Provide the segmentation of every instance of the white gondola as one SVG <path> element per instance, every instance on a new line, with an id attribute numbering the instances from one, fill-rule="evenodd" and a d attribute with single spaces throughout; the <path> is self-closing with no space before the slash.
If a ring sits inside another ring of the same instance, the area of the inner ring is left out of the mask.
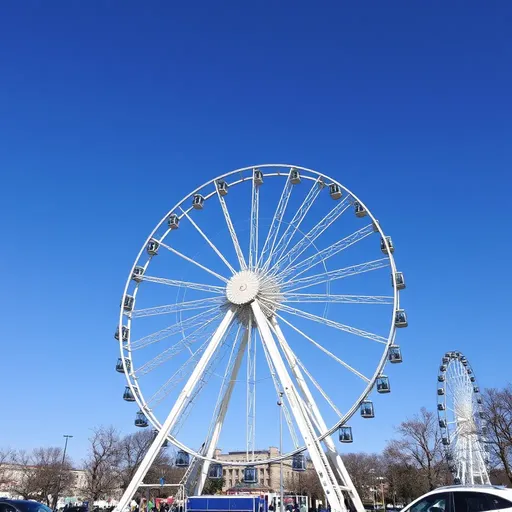
<path id="1" fill-rule="evenodd" d="M 294 185 L 298 184 L 302 181 L 301 180 L 300 174 L 298 170 L 292 169 L 290 172 L 290 182 Z"/>
<path id="2" fill-rule="evenodd" d="M 446 446 L 450 444 L 450 442 L 448 438 L 447 437 L 443 437 L 442 440 L 442 444 Z"/>
<path id="3" fill-rule="evenodd" d="M 168 222 L 168 227 L 172 230 L 178 229 L 179 227 L 179 219 L 178 215 L 173 213 L 173 214 L 170 215 L 167 222 Z"/>
<path id="4" fill-rule="evenodd" d="M 447 368 L 447 365 L 443 364 L 442 364 L 439 369 L 442 372 L 446 372 Z"/>
<path id="5" fill-rule="evenodd" d="M 471 368 L 468 367 L 466 371 L 467 371 L 467 374 L 471 375 L 473 373 Z"/>
<path id="6" fill-rule="evenodd" d="M 254 182 L 255 185 L 258 186 L 263 184 L 263 175 L 262 171 L 255 169 L 254 172 L 253 176 Z"/>
<path id="7" fill-rule="evenodd" d="M 208 472 L 208 478 L 214 480 L 221 480 L 223 477 L 223 468 L 221 464 L 217 463 L 212 463 L 214 464 L 210 464 Z"/>
<path id="8" fill-rule="evenodd" d="M 479 393 L 480 389 L 479 391 L 479 387 L 475 386 L 473 388 L 474 393 Z"/>
<path id="9" fill-rule="evenodd" d="M 128 341 L 129 331 L 128 327 L 122 326 L 122 341 L 124 341 L 124 342 Z M 115 339 L 119 341 L 120 336 L 119 335 L 119 327 L 117 327 L 114 335 Z"/>
<path id="10" fill-rule="evenodd" d="M 144 271 L 144 267 L 140 266 L 136 266 L 133 271 L 132 274 L 132 280 L 138 283 L 140 283 L 143 279 Z"/>
<path id="11" fill-rule="evenodd" d="M 395 318 L 395 327 L 400 328 L 404 328 L 408 326 L 407 318 L 405 310 L 401 309 L 400 309 L 396 311 Z"/>
<path id="12" fill-rule="evenodd" d="M 250 466 L 252 467 L 248 467 L 244 468 L 243 477 L 243 482 L 249 484 L 253 484 L 258 482 L 258 475 L 257 468 Z"/>
<path id="13" fill-rule="evenodd" d="M 397 345 L 391 345 L 389 348 L 389 353 L 388 358 L 390 363 L 400 363 L 403 361 L 400 347 Z"/>
<path id="14" fill-rule="evenodd" d="M 482 398 L 480 397 L 477 398 L 477 403 L 481 405 L 483 402 Z"/>
<path id="15" fill-rule="evenodd" d="M 386 246 L 386 240 L 389 247 L 389 249 L 390 253 L 394 253 L 394 247 L 391 236 L 386 236 L 385 239 L 381 237 L 381 241 L 380 245 L 382 253 L 387 254 L 388 254 L 388 249 Z"/>
<path id="16" fill-rule="evenodd" d="M 204 197 L 200 194 L 194 194 L 192 201 L 192 205 L 194 209 L 199 210 L 203 209 L 204 201 Z"/>
<path id="17" fill-rule="evenodd" d="M 382 375 L 377 378 L 376 382 L 377 392 L 382 394 L 389 393 L 390 391 L 390 384 L 389 379 L 386 375 Z"/>
<path id="18" fill-rule="evenodd" d="M 136 416 L 134 423 L 135 426 L 140 428 L 144 428 L 148 426 L 148 421 L 146 417 L 142 411 L 137 411 Z"/>
<path id="19" fill-rule="evenodd" d="M 135 400 L 135 398 L 129 386 L 126 386 L 123 395 L 123 400 L 124 400 L 128 402 L 134 402 Z"/>
<path id="20" fill-rule="evenodd" d="M 122 358 L 118 358 L 116 365 L 116 371 L 119 373 L 124 373 L 124 369 L 123 362 Z M 131 363 L 129 359 L 127 358 L 125 358 L 125 363 L 127 371 L 129 372 L 131 368 Z"/>
<path id="21" fill-rule="evenodd" d="M 150 256 L 154 256 L 157 255 L 159 247 L 159 242 L 155 240 L 150 240 L 147 245 L 146 250 L 147 248 L 147 252 Z"/>
<path id="22" fill-rule="evenodd" d="M 369 400 L 365 400 L 361 403 L 361 407 L 360 412 L 362 417 L 365 418 L 374 418 L 374 409 L 373 402 Z"/>
<path id="23" fill-rule="evenodd" d="M 406 288 L 404 276 L 405 275 L 401 272 L 395 272 L 395 278 L 396 286 L 397 290 L 402 290 Z M 393 278 L 392 280 L 392 286 L 393 284 Z"/>
<path id="24" fill-rule="evenodd" d="M 126 295 L 122 304 L 123 306 L 124 311 L 128 312 L 132 311 L 134 303 L 134 297 L 129 295 Z"/>
<path id="25" fill-rule="evenodd" d="M 448 357 L 444 356 L 442 359 L 442 363 L 444 364 L 448 364 L 450 360 Z"/>
<path id="26" fill-rule="evenodd" d="M 361 218 L 366 216 L 367 215 L 367 211 L 362 204 L 357 201 L 355 201 L 354 204 L 354 210 L 356 217 Z"/>
<path id="27" fill-rule="evenodd" d="M 439 424 L 440 428 L 446 428 L 446 420 L 442 419 L 440 421 L 439 419 Z"/>
<path id="28" fill-rule="evenodd" d="M 339 441 L 342 443 L 351 443 L 353 442 L 353 438 L 352 429 L 350 426 L 341 426 L 339 429 Z"/>
<path id="29" fill-rule="evenodd" d="M 442 403 L 438 403 L 437 406 L 438 411 L 444 411 L 445 409 L 445 405 Z"/>
<path id="30" fill-rule="evenodd" d="M 297 454 L 295 454 L 292 459 L 292 467 L 293 471 L 298 471 L 298 472 L 307 470 L 306 469 L 306 463 L 305 456 L 301 453 Z"/>
<path id="31" fill-rule="evenodd" d="M 333 183 L 329 185 L 329 191 L 331 198 L 335 200 L 339 200 L 342 196 L 342 192 L 341 188 L 338 184 L 334 183 Z"/>
<path id="32" fill-rule="evenodd" d="M 446 379 L 444 374 L 440 375 L 438 377 L 438 382 L 445 382 Z"/>
<path id="33" fill-rule="evenodd" d="M 438 388 L 437 393 L 440 397 L 441 396 L 445 395 L 445 392 L 444 388 Z"/>
<path id="34" fill-rule="evenodd" d="M 190 458 L 189 454 L 185 451 L 183 450 L 179 450 L 176 457 L 175 464 L 176 466 L 181 467 L 188 467 L 190 464 Z"/>
<path id="35" fill-rule="evenodd" d="M 220 195 L 223 196 L 227 195 L 228 191 L 228 187 L 229 189 L 227 182 L 223 180 L 219 180 L 216 182 L 217 188 L 217 189 Z"/>
<path id="36" fill-rule="evenodd" d="M 379 221 L 375 221 L 377 222 L 372 221 L 372 226 L 373 232 L 377 232 L 379 231 L 378 228 Z"/>
<path id="37" fill-rule="evenodd" d="M 470 382 L 474 383 L 475 381 L 476 383 L 476 378 L 472 375 L 470 378 Z"/>

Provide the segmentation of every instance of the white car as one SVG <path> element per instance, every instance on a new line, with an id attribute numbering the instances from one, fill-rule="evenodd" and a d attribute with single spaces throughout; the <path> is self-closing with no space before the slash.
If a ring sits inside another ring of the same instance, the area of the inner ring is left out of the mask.
<path id="1" fill-rule="evenodd" d="M 453 486 L 441 487 L 422 496 L 403 509 L 402 512 L 472 512 L 505 511 L 512 512 L 512 489 L 498 486 L 487 485 L 469 486 L 455 485 Z"/>

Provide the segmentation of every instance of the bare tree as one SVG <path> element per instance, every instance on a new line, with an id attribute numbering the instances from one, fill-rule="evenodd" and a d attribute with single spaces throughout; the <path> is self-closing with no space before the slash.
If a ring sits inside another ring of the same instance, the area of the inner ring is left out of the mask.
<path id="1" fill-rule="evenodd" d="M 10 467 L 13 461 L 14 454 L 13 450 L 8 448 L 4 449 L 0 449 L 0 489 L 10 483 L 11 478 L 10 477 Z"/>
<path id="2" fill-rule="evenodd" d="M 136 471 L 150 447 L 155 437 L 154 431 L 149 430 L 142 430 L 126 436 L 120 441 L 120 448 L 121 486 L 123 490 L 127 488 Z M 172 465 L 172 459 L 168 452 L 169 449 L 161 449 L 151 467 L 145 477 L 146 483 L 157 483 L 162 476 L 167 483 L 179 483 L 180 479 L 183 474 L 183 470 Z"/>
<path id="3" fill-rule="evenodd" d="M 90 444 L 88 455 L 84 463 L 85 475 L 85 485 L 83 489 L 83 493 L 87 498 L 92 508 L 93 502 L 102 499 L 119 490 L 121 483 L 120 473 L 121 451 L 120 441 L 118 433 L 113 426 L 108 427 L 100 427 L 94 430 L 93 434 L 89 440 Z"/>
<path id="4" fill-rule="evenodd" d="M 395 441 L 391 441 L 388 445 L 389 450 L 393 453 L 396 461 L 400 460 L 401 463 L 421 469 L 427 483 L 428 490 L 434 489 L 439 483 L 441 478 L 445 472 L 442 450 L 441 437 L 438 426 L 436 415 L 432 412 L 422 408 L 419 414 L 415 415 L 412 419 L 406 419 L 396 430 L 400 434 L 401 438 Z"/>
<path id="5" fill-rule="evenodd" d="M 285 479 L 284 486 L 287 491 L 294 494 L 309 496 L 310 503 L 314 503 L 317 498 L 323 500 L 325 494 L 317 473 L 313 468 L 309 467 L 304 472 L 293 472 L 289 477 Z"/>
<path id="6" fill-rule="evenodd" d="M 373 501 L 374 492 L 384 474 L 384 467 L 382 459 L 379 455 L 375 454 L 357 453 L 349 453 L 342 458 L 355 487 L 362 500 L 368 502 Z"/>
<path id="7" fill-rule="evenodd" d="M 510 385 L 502 390 L 494 389 L 487 389 L 483 395 L 484 399 L 484 416 L 487 429 L 487 441 L 492 450 L 491 453 L 494 464 L 502 467 L 509 483 L 512 483 L 512 388 Z"/>
<path id="8" fill-rule="evenodd" d="M 30 453 L 21 450 L 15 454 L 14 460 L 20 473 L 20 478 L 16 478 L 12 488 L 26 499 L 37 499 L 49 505 L 52 497 L 55 497 L 58 492 L 58 488 L 70 488 L 73 478 L 70 461 L 66 460 L 62 464 L 62 449 L 58 447 L 43 447 L 32 450 L 34 451 Z"/>

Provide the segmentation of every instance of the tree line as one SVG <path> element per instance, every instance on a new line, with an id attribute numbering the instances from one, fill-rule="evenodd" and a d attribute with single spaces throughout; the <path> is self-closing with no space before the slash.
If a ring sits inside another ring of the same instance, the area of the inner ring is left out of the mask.
<path id="1" fill-rule="evenodd" d="M 122 436 L 112 427 L 101 427 L 94 430 L 89 440 L 88 454 L 80 467 L 84 472 L 80 483 L 72 470 L 73 465 L 69 456 L 63 460 L 61 447 L 38 448 L 29 453 L 23 450 L 0 450 L 0 489 L 10 491 L 27 499 L 36 499 L 55 507 L 57 497 L 76 489 L 89 503 L 117 495 L 126 488 L 154 438 L 154 432 L 148 429 Z M 356 488 L 365 503 L 375 503 L 406 504 L 422 494 L 439 486 L 453 483 L 444 455 L 441 433 L 436 412 L 422 408 L 419 412 L 396 426 L 396 438 L 388 441 L 382 453 L 350 453 L 343 455 L 344 462 Z M 487 430 L 485 445 L 489 452 L 489 468 L 493 483 L 512 485 L 512 385 L 501 389 L 488 389 L 483 394 L 483 415 Z M 174 466 L 174 452 L 170 449 L 162 448 L 144 481 L 157 483 L 162 476 L 167 483 L 179 483 L 184 469 Z M 284 483 L 288 491 L 323 499 L 323 492 L 315 472 L 310 470 L 296 475 Z M 209 482 L 205 489 L 210 492 L 219 490 L 219 482 Z M 9 468 L 15 463 L 19 476 L 13 480 Z"/>

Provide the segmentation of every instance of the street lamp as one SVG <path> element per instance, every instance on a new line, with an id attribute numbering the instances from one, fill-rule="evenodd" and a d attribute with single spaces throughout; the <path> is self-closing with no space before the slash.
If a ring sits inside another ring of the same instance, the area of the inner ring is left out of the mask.
<path id="1" fill-rule="evenodd" d="M 60 493 L 61 482 L 62 476 L 62 471 L 64 466 L 66 453 L 67 450 L 68 440 L 74 436 L 71 435 L 62 435 L 65 439 L 65 443 L 62 460 L 61 465 L 59 472 L 58 483 L 55 498 L 53 502 L 53 508 L 56 509 L 57 507 L 58 498 Z"/>
<path id="2" fill-rule="evenodd" d="M 283 401 L 282 403 L 283 392 L 279 392 L 279 399 L 277 403 L 279 407 L 279 413 L 280 435 L 280 445 L 279 449 L 280 453 L 280 457 L 282 454 L 282 444 L 283 440 L 282 423 L 282 409 Z M 281 458 L 280 463 L 280 512 L 284 512 L 284 496 L 283 473 L 283 461 Z"/>

